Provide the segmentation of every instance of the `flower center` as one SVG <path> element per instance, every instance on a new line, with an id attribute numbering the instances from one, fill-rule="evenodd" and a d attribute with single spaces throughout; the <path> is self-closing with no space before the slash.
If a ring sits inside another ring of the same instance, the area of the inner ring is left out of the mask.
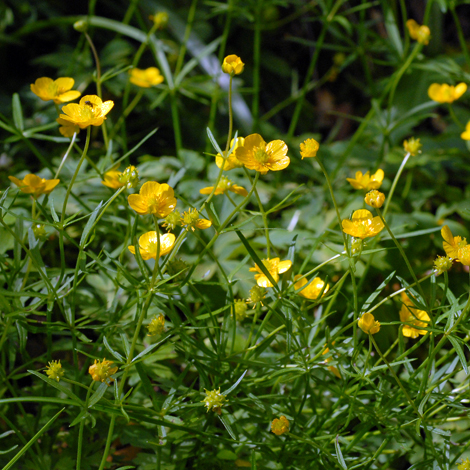
<path id="1" fill-rule="evenodd" d="M 254 152 L 254 156 L 255 160 L 262 164 L 264 164 L 269 160 L 269 156 L 265 149 L 263 148 L 257 148 Z"/>

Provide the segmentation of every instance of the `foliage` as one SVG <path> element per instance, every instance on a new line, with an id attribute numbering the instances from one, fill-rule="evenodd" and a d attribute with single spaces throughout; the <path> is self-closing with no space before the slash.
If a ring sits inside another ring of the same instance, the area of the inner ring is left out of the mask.
<path id="1" fill-rule="evenodd" d="M 373 2 L 274 0 L 89 2 L 86 12 L 81 3 L 20 0 L 0 7 L 1 50 L 8 64 L 1 93 L 0 298 L 0 465 L 6 469 L 251 469 L 452 469 L 470 457 L 470 425 L 467 417 L 470 247 L 466 242 L 470 194 L 468 152 L 470 56 L 463 27 L 468 6 L 455 1 Z"/>

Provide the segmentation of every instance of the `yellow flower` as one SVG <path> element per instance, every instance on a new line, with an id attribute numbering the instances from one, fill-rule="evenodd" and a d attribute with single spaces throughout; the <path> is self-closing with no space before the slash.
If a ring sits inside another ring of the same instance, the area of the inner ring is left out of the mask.
<path id="1" fill-rule="evenodd" d="M 60 114 L 59 119 L 61 119 L 79 127 L 80 129 L 84 129 L 91 125 L 96 126 L 102 125 L 108 113 L 114 107 L 114 102 L 110 100 L 103 102 L 97 95 L 87 95 L 82 97 L 79 104 L 73 103 L 66 105 L 62 108 L 62 112 L 66 114 Z"/>
<path id="2" fill-rule="evenodd" d="M 328 369 L 337 377 L 341 379 L 341 375 L 337 367 L 333 366 L 328 366 Z M 327 347 L 322 354 L 323 355 L 327 354 L 329 352 L 329 348 Z M 325 359 L 326 364 L 332 360 L 331 357 L 329 357 Z"/>
<path id="3" fill-rule="evenodd" d="M 155 182 L 145 182 L 141 188 L 139 194 L 133 194 L 128 196 L 128 202 L 131 208 L 139 214 L 141 215 L 152 214 L 160 218 L 164 218 L 174 210 L 177 202 L 174 196 L 174 190 L 167 184 L 162 184 Z"/>
<path id="4" fill-rule="evenodd" d="M 199 213 L 197 209 L 190 209 L 187 211 L 183 212 L 182 217 L 180 221 L 181 225 L 188 231 L 190 230 L 195 231 L 195 229 L 206 229 L 212 226 L 211 221 L 199 217 Z"/>
<path id="5" fill-rule="evenodd" d="M 139 239 L 139 248 L 140 254 L 143 260 L 148 260 L 152 258 L 156 259 L 157 255 L 158 241 L 158 235 L 156 231 L 149 231 L 141 236 Z M 160 248 L 159 257 L 163 256 L 170 252 L 173 247 L 175 243 L 175 235 L 170 233 L 159 235 L 160 244 Z M 130 252 L 135 255 L 135 246 L 127 246 Z"/>
<path id="6" fill-rule="evenodd" d="M 453 236 L 451 231 L 446 224 L 441 230 L 441 234 L 443 239 L 444 239 L 443 244 L 443 248 L 449 258 L 453 259 L 457 259 L 459 262 L 459 250 L 467 246 L 466 238 L 463 238 L 459 236 L 455 237 Z"/>
<path id="7" fill-rule="evenodd" d="M 373 191 L 368 192 L 365 197 L 365 202 L 372 207 L 377 208 L 381 208 L 383 205 L 385 201 L 385 196 L 383 193 L 376 190 L 371 190 Z"/>
<path id="8" fill-rule="evenodd" d="M 462 82 L 455 86 L 446 84 L 442 84 L 434 83 L 429 86 L 428 91 L 428 95 L 431 100 L 441 103 L 451 103 L 459 98 L 466 92 L 467 88 L 467 83 Z"/>
<path id="9" fill-rule="evenodd" d="M 434 264 L 435 272 L 436 276 L 441 274 L 451 269 L 452 265 L 452 259 L 447 256 L 437 256 L 436 260 L 435 258 Z"/>
<path id="10" fill-rule="evenodd" d="M 58 382 L 59 382 L 61 377 L 63 376 L 65 372 L 62 368 L 60 361 L 52 361 L 48 363 L 48 366 L 46 366 L 46 373 L 49 378 Z"/>
<path id="11" fill-rule="evenodd" d="M 212 410 L 213 411 L 220 415 L 221 413 L 221 408 L 227 401 L 226 396 L 220 393 L 220 388 L 217 390 L 215 389 L 211 391 L 207 391 L 205 388 L 206 397 L 202 401 L 205 405 L 207 409 L 207 412 Z"/>
<path id="12" fill-rule="evenodd" d="M 286 417 L 282 415 L 279 419 L 277 418 L 274 419 L 271 424 L 271 431 L 275 434 L 279 436 L 288 432 L 289 432 L 289 422 Z"/>
<path id="13" fill-rule="evenodd" d="M 290 269 L 292 263 L 290 260 L 280 261 L 280 258 L 274 258 L 262 260 L 263 265 L 268 271 L 271 275 L 275 282 L 277 283 L 279 279 L 279 274 L 283 273 Z M 250 271 L 256 272 L 260 273 L 255 275 L 255 279 L 259 287 L 274 287 L 267 277 L 259 267 L 259 266 L 255 264 L 255 267 L 250 268 Z"/>
<path id="14" fill-rule="evenodd" d="M 113 364 L 113 361 L 109 361 L 105 359 L 102 361 L 97 361 L 95 358 L 94 364 L 89 367 L 89 373 L 94 381 L 98 381 L 106 383 L 109 386 L 112 381 L 115 380 L 110 376 L 117 373 L 118 367 L 110 367 L 111 364 Z"/>
<path id="15" fill-rule="evenodd" d="M 257 303 L 261 303 L 261 305 L 263 305 L 262 300 L 265 298 L 266 294 L 266 289 L 262 288 L 257 285 L 254 285 L 250 291 L 250 297 L 246 300 L 247 304 L 249 303 L 253 303 L 253 309 L 255 308 Z"/>
<path id="16" fill-rule="evenodd" d="M 425 335 L 427 331 L 419 328 L 426 328 L 431 319 L 425 311 L 417 309 L 408 296 L 402 291 L 401 295 L 403 303 L 399 313 L 401 322 L 409 324 L 403 325 L 402 333 L 406 337 L 416 338 L 420 335 Z"/>
<path id="17" fill-rule="evenodd" d="M 346 219 L 342 221 L 343 232 L 355 237 L 363 239 L 368 237 L 372 237 L 378 234 L 385 226 L 379 216 L 373 217 L 370 211 L 363 209 L 354 212 L 352 216 L 352 220 Z"/>
<path id="18" fill-rule="evenodd" d="M 319 144 L 316 140 L 311 138 L 306 140 L 302 143 L 300 145 L 300 151 L 302 159 L 312 157 L 316 157 L 317 152 L 319 149 Z"/>
<path id="19" fill-rule="evenodd" d="M 216 164 L 220 169 L 224 164 L 223 170 L 226 171 L 230 170 L 234 168 L 238 168 L 242 166 L 242 164 L 236 156 L 235 152 L 237 148 L 244 145 L 245 138 L 241 137 L 238 137 L 234 148 L 231 154 L 227 158 L 223 158 L 221 154 L 218 153 L 216 156 Z M 232 148 L 235 139 L 232 139 L 230 145 Z"/>
<path id="20" fill-rule="evenodd" d="M 298 294 L 308 299 L 314 300 L 318 298 L 323 290 L 323 295 L 325 295 L 329 289 L 328 283 L 325 287 L 325 282 L 318 277 L 315 277 L 309 284 L 309 285 L 301 290 Z M 306 285 L 308 281 L 305 277 L 297 281 L 297 279 L 301 278 L 301 275 L 296 275 L 294 278 L 294 287 L 296 290 L 300 289 Z"/>
<path id="21" fill-rule="evenodd" d="M 428 45 L 431 33 L 429 27 L 424 25 L 419 25 L 414 19 L 409 19 L 406 23 L 411 39 L 417 40 L 417 42 L 424 45 Z"/>
<path id="22" fill-rule="evenodd" d="M 458 249 L 458 259 L 462 264 L 466 266 L 470 266 L 470 245 L 465 246 Z"/>
<path id="23" fill-rule="evenodd" d="M 354 189 L 363 189 L 368 191 L 374 189 L 379 189 L 382 183 L 384 176 L 383 170 L 379 169 L 376 173 L 371 176 L 369 170 L 363 175 L 361 171 L 356 172 L 355 178 L 347 178 L 347 181 L 352 185 Z"/>
<path id="24" fill-rule="evenodd" d="M 420 142 L 420 138 L 416 139 L 413 137 L 408 140 L 403 141 L 403 146 L 406 153 L 410 153 L 411 156 L 415 156 L 419 153 L 421 153 L 420 147 L 421 149 L 422 145 Z"/>
<path id="25" fill-rule="evenodd" d="M 47 180 L 33 174 L 27 174 L 22 181 L 13 176 L 9 176 L 9 178 L 13 183 L 19 187 L 20 191 L 27 194 L 31 194 L 34 198 L 38 198 L 41 194 L 50 194 L 60 181 L 59 179 L 55 179 Z"/>
<path id="26" fill-rule="evenodd" d="M 247 305 L 245 301 L 241 299 L 234 300 L 234 304 L 232 308 L 232 318 L 233 316 L 234 311 L 235 313 L 235 318 L 237 321 L 241 321 L 245 319 L 246 315 Z"/>
<path id="27" fill-rule="evenodd" d="M 461 463 L 457 465 L 458 470 L 470 470 L 470 459 L 467 458 L 464 462 L 463 459 Z"/>
<path id="28" fill-rule="evenodd" d="M 104 179 L 102 182 L 102 184 L 112 189 L 118 189 L 125 186 L 129 189 L 134 187 L 138 184 L 139 178 L 137 169 L 131 165 L 124 170 L 124 172 L 120 172 L 115 170 L 110 170 L 104 174 Z"/>
<path id="29" fill-rule="evenodd" d="M 154 67 L 150 67 L 146 69 L 133 68 L 130 72 L 130 82 L 140 87 L 147 88 L 158 85 L 164 81 L 164 78 L 161 74 L 158 68 Z"/>
<path id="30" fill-rule="evenodd" d="M 213 195 L 218 195 L 223 194 L 227 191 L 231 191 L 235 193 L 246 197 L 248 195 L 248 191 L 244 188 L 234 183 L 230 180 L 224 176 L 222 176 Z M 211 194 L 214 188 L 213 186 L 211 187 L 206 187 L 198 191 L 202 194 Z"/>
<path id="31" fill-rule="evenodd" d="M 236 148 L 236 157 L 246 168 L 255 170 L 265 175 L 269 170 L 274 171 L 278 171 L 286 168 L 290 164 L 290 159 L 287 155 L 288 148 L 284 141 L 280 140 L 275 140 L 267 144 L 259 134 L 251 134 L 245 138 L 244 145 Z"/>
<path id="32" fill-rule="evenodd" d="M 148 331 L 148 336 L 161 335 L 164 331 L 165 319 L 164 315 L 160 314 L 157 316 L 155 316 L 147 327 Z"/>
<path id="33" fill-rule="evenodd" d="M 60 124 L 59 131 L 64 137 L 72 138 L 74 134 L 78 134 L 80 131 L 80 127 L 77 125 L 69 121 L 59 118 L 55 120 Z"/>
<path id="34" fill-rule="evenodd" d="M 380 324 L 371 313 L 365 313 L 359 318 L 358 323 L 358 325 L 362 331 L 368 334 L 375 334 L 379 332 L 380 328 Z"/>
<path id="35" fill-rule="evenodd" d="M 222 65 L 222 69 L 224 73 L 236 75 L 240 74 L 243 72 L 245 64 L 241 61 L 241 58 L 234 54 L 225 57 Z"/>
<path id="36" fill-rule="evenodd" d="M 464 140 L 470 140 L 470 121 L 468 121 L 466 125 L 466 128 L 464 132 L 462 133 L 461 134 L 461 138 Z"/>
<path id="37" fill-rule="evenodd" d="M 161 29 L 165 28 L 168 22 L 169 16 L 170 15 L 166 12 L 159 12 L 155 15 L 149 15 L 149 19 L 154 22 L 154 23 L 157 28 L 157 29 Z"/>
<path id="38" fill-rule="evenodd" d="M 55 104 L 60 104 L 77 99 L 82 94 L 76 90 L 71 90 L 74 84 L 74 79 L 69 77 L 64 77 L 56 79 L 55 81 L 47 77 L 37 78 L 34 84 L 30 85 L 32 92 L 38 96 L 41 100 L 46 101 L 53 100 Z"/>

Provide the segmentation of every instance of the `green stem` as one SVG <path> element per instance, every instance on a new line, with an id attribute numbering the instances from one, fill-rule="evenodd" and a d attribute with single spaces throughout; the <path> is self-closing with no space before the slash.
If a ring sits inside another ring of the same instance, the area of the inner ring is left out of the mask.
<path id="1" fill-rule="evenodd" d="M 376 208 L 378 214 L 390 236 L 400 252 L 405 262 L 416 285 L 417 285 L 424 302 L 427 307 L 427 303 L 425 295 L 421 285 L 418 280 L 412 267 L 401 245 L 395 237 L 393 233 L 384 218 L 379 208 Z"/>
<path id="2" fill-rule="evenodd" d="M 452 103 L 448 103 L 449 114 L 453 120 L 457 125 L 459 127 L 463 130 L 464 130 L 466 126 L 463 124 L 461 122 L 458 118 L 451 104 Z"/>
<path id="3" fill-rule="evenodd" d="M 180 50 L 178 54 L 177 64 L 176 64 L 174 76 L 177 77 L 182 67 L 183 63 L 186 53 L 187 45 L 191 32 L 195 16 L 198 0 L 192 0 L 192 1 L 188 15 L 188 20 L 187 18 L 185 33 L 183 41 Z"/>
<path id="4" fill-rule="evenodd" d="M 458 36 L 462 51 L 465 57 L 467 68 L 470 68 L 470 55 L 466 41 L 463 32 L 462 27 L 457 14 L 455 10 L 455 1 L 448 2 L 448 4 L 456 26 Z"/>
<path id="5" fill-rule="evenodd" d="M 67 150 L 58 168 L 54 177 L 54 179 L 57 179 L 62 168 L 74 144 L 77 134 L 78 133 L 74 133 L 72 137 L 71 141 Z"/>
<path id="6" fill-rule="evenodd" d="M 233 126 L 233 120 L 232 99 L 232 87 L 233 75 L 231 72 L 230 77 L 228 95 L 229 120 L 229 130 L 227 136 L 227 140 L 225 149 L 225 153 L 226 155 L 230 147 L 230 144 Z M 223 167 L 225 166 L 224 164 Z"/>
<path id="7" fill-rule="evenodd" d="M 408 401 L 421 420 L 423 417 L 416 406 L 414 402 L 409 395 L 407 391 L 391 366 L 385 356 L 383 356 L 381 351 L 376 342 L 373 335 L 369 334 L 369 337 L 382 360 L 387 366 L 399 386 L 404 393 Z"/>
<path id="8" fill-rule="evenodd" d="M 397 173 L 396 174 L 387 198 L 383 212 L 383 216 L 385 217 L 386 213 L 387 213 L 390 202 L 392 199 L 396 186 L 405 166 L 411 154 L 408 152 L 405 156 L 401 164 Z"/>
<path id="9" fill-rule="evenodd" d="M 77 453 L 76 470 L 80 470 L 81 468 L 81 463 L 83 443 L 83 435 L 85 422 L 85 418 L 83 418 L 80 423 L 78 440 L 77 447 Z M 86 397 L 85 406 L 86 410 L 88 408 L 88 404 L 89 398 L 92 390 L 93 380 L 92 382 L 88 388 Z"/>
<path id="10" fill-rule="evenodd" d="M 182 142 L 182 138 L 180 125 L 178 108 L 177 103 L 176 90 L 173 88 L 170 92 L 170 99 L 172 115 L 172 120 L 174 131 L 175 142 L 176 152 L 177 157 L 179 157 L 180 151 L 183 147 Z"/>
<path id="11" fill-rule="evenodd" d="M 254 52 L 253 63 L 253 101 L 252 105 L 253 127 L 253 133 L 257 130 L 259 118 L 259 103 L 260 81 L 261 44 L 261 30 L 262 12 L 263 0 L 257 0 L 256 7 L 256 16 L 253 51 Z"/>

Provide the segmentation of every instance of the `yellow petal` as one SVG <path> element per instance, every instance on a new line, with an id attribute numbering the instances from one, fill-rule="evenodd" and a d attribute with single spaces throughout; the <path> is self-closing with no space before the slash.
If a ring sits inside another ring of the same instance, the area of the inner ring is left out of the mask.
<path id="1" fill-rule="evenodd" d="M 456 85 L 454 94 L 455 98 L 456 99 L 460 98 L 467 90 L 467 84 L 462 82 L 457 85 Z"/>
<path id="2" fill-rule="evenodd" d="M 353 213 L 352 218 L 352 220 L 361 219 L 372 219 L 373 217 L 371 212 L 365 209 L 360 209 L 362 210 L 357 210 Z"/>
<path id="3" fill-rule="evenodd" d="M 63 93 L 69 90 L 73 87 L 74 83 L 74 79 L 69 77 L 62 77 L 55 80 L 55 83 L 60 91 Z"/>
<path id="4" fill-rule="evenodd" d="M 210 227 L 211 227 L 212 224 L 211 221 L 204 219 L 199 219 L 196 224 L 195 227 L 199 229 L 206 229 Z"/>
<path id="5" fill-rule="evenodd" d="M 283 273 L 290 269 L 291 265 L 292 267 L 292 263 L 290 260 L 287 260 L 279 262 L 277 269 L 278 273 Z"/>
<path id="6" fill-rule="evenodd" d="M 148 208 L 147 200 L 141 196 L 137 194 L 132 194 L 128 196 L 128 202 L 131 208 L 136 212 L 141 215 L 143 215 L 147 214 Z"/>
<path id="7" fill-rule="evenodd" d="M 90 103 L 95 106 L 101 106 L 102 104 L 102 100 L 96 95 L 86 95 L 81 98 L 81 99 L 79 103 L 79 106 L 86 106 L 90 105 L 87 103 Z"/>

